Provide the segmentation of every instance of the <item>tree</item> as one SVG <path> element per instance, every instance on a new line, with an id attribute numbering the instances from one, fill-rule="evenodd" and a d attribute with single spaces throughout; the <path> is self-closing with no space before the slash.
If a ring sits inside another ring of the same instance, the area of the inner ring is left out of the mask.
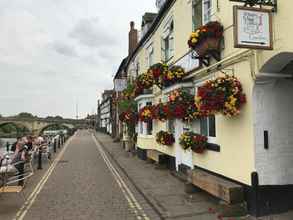
<path id="1" fill-rule="evenodd" d="M 47 116 L 46 119 L 53 120 L 61 120 L 64 119 L 60 116 Z"/>
<path id="2" fill-rule="evenodd" d="M 6 124 L 0 127 L 0 131 L 7 134 L 8 133 L 9 134 L 10 133 L 17 132 L 17 130 L 16 126 L 15 126 L 12 124 Z"/>
<path id="3" fill-rule="evenodd" d="M 24 118 L 33 118 L 36 117 L 31 114 L 32 113 L 23 112 L 21 114 L 20 112 L 17 116 L 17 117 Z"/>

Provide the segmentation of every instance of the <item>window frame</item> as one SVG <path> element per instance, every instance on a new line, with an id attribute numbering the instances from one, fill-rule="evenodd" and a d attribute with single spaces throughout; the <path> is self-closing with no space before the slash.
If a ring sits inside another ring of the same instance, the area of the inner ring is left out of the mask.
<path id="1" fill-rule="evenodd" d="M 166 23 L 166 24 L 164 27 L 163 33 L 161 37 L 161 60 L 166 63 L 171 60 L 174 56 L 175 41 L 174 40 L 174 21 L 173 16 L 171 16 Z M 168 45 L 168 48 L 165 47 Z"/>
<path id="2" fill-rule="evenodd" d="M 148 67 L 152 67 L 150 66 L 154 65 L 154 50 L 153 43 L 151 43 L 146 49 L 147 53 L 146 60 L 147 58 L 147 63 Z"/>
<path id="3" fill-rule="evenodd" d="M 144 124 L 146 124 L 146 128 L 145 133 L 147 136 L 153 135 L 153 120 L 151 121 Z M 151 101 L 147 101 L 145 104 L 145 106 L 151 106 L 152 104 L 152 102 Z"/>
<path id="4" fill-rule="evenodd" d="M 210 136 L 210 122 L 209 124 L 210 117 L 206 117 L 203 119 L 207 119 L 207 135 L 206 135 L 208 139 L 209 144 L 210 143 L 212 143 L 216 144 L 217 133 L 216 124 L 216 117 L 217 116 L 213 115 L 214 119 L 214 128 L 215 136 Z M 197 82 L 195 82 L 195 94 L 197 94 L 198 88 L 199 87 L 203 85 L 206 81 L 207 80 L 211 78 L 209 77 L 207 77 Z M 199 133 L 202 134 L 202 119 L 200 119 L 200 129 Z"/>
<path id="5" fill-rule="evenodd" d="M 215 115 L 207 117 L 200 119 L 200 134 L 203 135 L 207 136 L 208 140 L 208 142 L 213 143 L 217 142 L 216 141 L 217 134 L 216 129 L 216 119 Z M 211 136 L 210 131 L 211 127 L 210 129 L 211 122 L 210 124 L 211 121 L 210 121 L 213 116 L 214 121 L 214 134 L 215 132 L 214 136 Z M 205 123 L 206 123 L 206 132 L 202 132 L 202 124 Z"/>
<path id="6" fill-rule="evenodd" d="M 194 31 L 201 26 L 206 24 L 207 23 L 211 21 L 212 13 L 212 6 L 213 8 L 212 0 L 192 0 L 192 27 L 193 31 Z M 199 13 L 201 13 L 200 17 L 201 21 L 196 25 L 196 20 L 195 22 L 196 17 L 195 12 L 196 12 L 195 8 L 199 6 L 199 4 L 201 4 L 200 6 L 201 12 Z M 205 7 L 208 2 L 209 6 L 208 10 L 207 11 Z"/>

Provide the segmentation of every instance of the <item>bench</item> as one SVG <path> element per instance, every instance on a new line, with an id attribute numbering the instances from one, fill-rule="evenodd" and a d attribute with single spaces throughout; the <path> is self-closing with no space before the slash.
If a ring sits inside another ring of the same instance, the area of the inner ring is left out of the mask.
<path id="1" fill-rule="evenodd" d="M 2 186 L 4 187 L 0 187 L 0 193 L 20 193 L 22 191 L 23 187 L 21 186 Z"/>
<path id="2" fill-rule="evenodd" d="M 189 182 L 201 189 L 222 200 L 223 200 L 229 204 L 235 204 L 243 202 L 244 198 L 244 190 L 242 185 L 241 187 L 241 185 L 212 174 L 197 168 L 193 168 L 195 169 L 189 171 L 188 178 Z"/>

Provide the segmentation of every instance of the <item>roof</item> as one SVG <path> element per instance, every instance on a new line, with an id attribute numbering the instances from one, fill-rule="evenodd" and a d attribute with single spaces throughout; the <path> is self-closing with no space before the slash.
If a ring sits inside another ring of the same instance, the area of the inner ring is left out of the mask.
<path id="1" fill-rule="evenodd" d="M 114 79 L 121 78 L 122 77 L 121 73 L 122 75 L 122 70 L 124 70 L 124 69 L 126 65 L 125 65 L 127 61 L 128 57 L 127 57 L 123 59 L 114 77 Z"/>
<path id="2" fill-rule="evenodd" d="M 161 21 L 164 17 L 166 12 L 168 12 L 170 8 L 171 8 L 173 4 L 176 0 L 166 0 L 165 4 L 163 6 L 158 13 L 151 26 L 147 32 L 142 38 L 139 42 L 137 46 L 133 52 L 128 58 L 127 62 L 125 66 L 126 68 L 130 63 L 130 62 L 135 55 L 141 47 L 147 40 L 149 37 L 156 29 L 160 24 Z"/>

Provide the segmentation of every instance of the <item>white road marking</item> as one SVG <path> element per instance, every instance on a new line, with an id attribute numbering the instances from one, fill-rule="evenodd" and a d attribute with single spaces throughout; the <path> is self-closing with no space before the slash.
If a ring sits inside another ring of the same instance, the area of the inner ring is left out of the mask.
<path id="1" fill-rule="evenodd" d="M 128 202 L 129 207 L 130 207 L 135 214 L 137 219 L 139 220 L 143 219 L 146 220 L 150 220 L 150 219 L 146 214 L 139 203 L 136 199 L 133 194 L 120 175 L 115 167 L 113 166 L 105 152 L 97 141 L 93 134 L 92 137 L 100 154 L 105 162 L 108 168 L 112 174 L 114 178 L 122 192 Z"/>
<path id="2" fill-rule="evenodd" d="M 24 204 L 17 213 L 14 219 L 12 220 L 23 220 L 28 211 L 31 207 L 35 201 L 38 195 L 41 191 L 52 173 L 66 150 L 72 139 L 75 135 L 69 139 L 59 154 L 55 159 L 45 174 L 41 179 L 33 191 L 27 199 Z"/>

